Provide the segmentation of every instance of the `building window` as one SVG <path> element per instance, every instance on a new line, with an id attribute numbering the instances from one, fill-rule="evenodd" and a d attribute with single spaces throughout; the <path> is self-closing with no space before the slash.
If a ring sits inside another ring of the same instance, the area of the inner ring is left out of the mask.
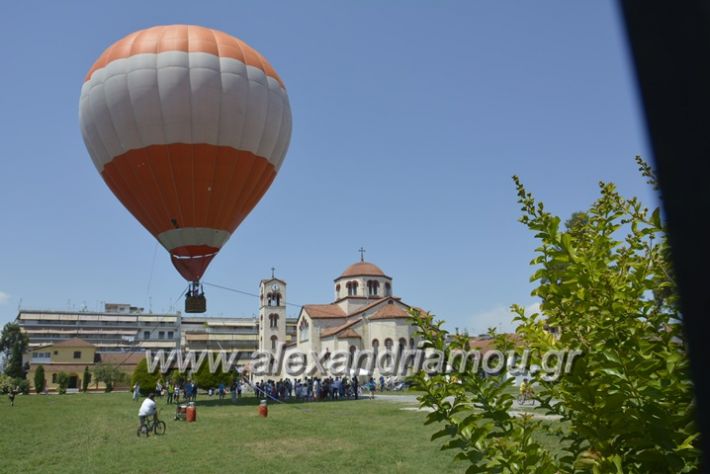
<path id="1" fill-rule="evenodd" d="M 74 351 L 73 356 L 74 359 L 80 359 L 81 357 L 81 351 Z"/>
<path id="2" fill-rule="evenodd" d="M 58 374 L 54 373 L 52 375 L 52 383 L 57 383 L 57 375 Z"/>
<path id="3" fill-rule="evenodd" d="M 387 351 L 391 351 L 393 346 L 393 342 L 391 338 L 386 338 L 384 344 L 385 344 L 385 348 Z"/>
<path id="4" fill-rule="evenodd" d="M 174 337 L 174 332 L 172 331 L 168 331 L 168 339 L 173 339 Z"/>
<path id="5" fill-rule="evenodd" d="M 301 322 L 299 326 L 299 341 L 303 342 L 308 340 L 309 338 L 309 325 L 305 318 L 301 320 Z"/>
<path id="6" fill-rule="evenodd" d="M 150 332 L 148 331 L 144 331 L 143 336 L 143 338 L 147 340 L 148 339 L 150 339 Z"/>
<path id="7" fill-rule="evenodd" d="M 278 340 L 277 336 L 273 335 L 275 336 L 271 336 L 271 350 L 274 351 L 276 350 L 277 340 Z"/>
<path id="8" fill-rule="evenodd" d="M 270 327 L 273 328 L 278 328 L 278 324 L 279 316 L 278 314 L 271 314 L 269 315 Z"/>
<path id="9" fill-rule="evenodd" d="M 385 285 L 385 296 L 391 296 L 392 294 L 391 288 L 391 284 L 388 282 L 386 282 Z"/>
<path id="10" fill-rule="evenodd" d="M 404 338 L 400 338 L 399 341 L 398 354 L 402 354 L 404 350 L 407 346 L 407 340 Z"/>
<path id="11" fill-rule="evenodd" d="M 346 285 L 348 292 L 348 296 L 356 296 L 357 294 L 358 282 L 356 281 L 351 281 L 346 283 Z"/>
<path id="12" fill-rule="evenodd" d="M 270 306 L 280 306 L 281 295 L 277 292 L 273 292 L 275 293 L 268 293 L 267 296 L 267 305 Z"/>
<path id="13" fill-rule="evenodd" d="M 164 339 L 165 335 L 165 332 L 163 331 L 159 331 L 158 335 L 159 337 L 159 339 Z"/>
<path id="14" fill-rule="evenodd" d="M 368 295 L 371 296 L 377 296 L 379 291 L 379 282 L 374 280 L 368 280 L 367 283 L 368 291 Z"/>
<path id="15" fill-rule="evenodd" d="M 409 342 L 410 349 L 415 349 L 415 342 L 413 338 L 411 338 L 410 337 Z"/>
<path id="16" fill-rule="evenodd" d="M 378 352 L 379 348 L 379 340 L 375 338 L 375 339 L 372 340 L 372 347 L 374 352 Z"/>

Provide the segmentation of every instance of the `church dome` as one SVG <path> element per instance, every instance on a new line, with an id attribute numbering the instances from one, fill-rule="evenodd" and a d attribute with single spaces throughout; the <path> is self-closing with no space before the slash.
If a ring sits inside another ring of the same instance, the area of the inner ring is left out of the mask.
<path id="1" fill-rule="evenodd" d="M 377 276 L 386 277 L 383 271 L 377 266 L 371 263 L 361 261 L 351 265 L 343 272 L 339 278 L 357 276 Z"/>

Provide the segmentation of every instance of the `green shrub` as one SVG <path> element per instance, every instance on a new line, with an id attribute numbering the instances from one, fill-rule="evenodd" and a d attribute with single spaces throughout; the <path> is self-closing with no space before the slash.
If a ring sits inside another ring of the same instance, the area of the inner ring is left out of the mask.
<path id="1" fill-rule="evenodd" d="M 131 378 L 131 385 L 132 387 L 138 384 L 141 395 L 145 396 L 154 391 L 157 383 L 161 379 L 162 374 L 156 369 L 153 373 L 149 373 L 147 369 L 147 361 L 143 357 L 137 365 Z"/>
<path id="2" fill-rule="evenodd" d="M 94 378 L 97 384 L 102 381 L 105 385 L 105 392 L 111 392 L 116 384 L 124 382 L 126 379 L 126 374 L 123 372 L 115 365 L 99 363 L 94 366 Z M 89 383 L 85 381 L 87 388 Z"/>
<path id="3" fill-rule="evenodd" d="M 15 378 L 9 376 L 2 373 L 0 373 L 0 393 L 5 394 L 9 393 L 9 391 L 15 387 Z"/>
<path id="4" fill-rule="evenodd" d="M 69 381 L 69 375 L 65 372 L 61 372 L 57 373 L 56 380 L 56 381 L 58 388 L 58 393 L 61 394 L 65 394 L 66 392 Z"/>
<path id="5" fill-rule="evenodd" d="M 40 365 L 35 370 L 34 378 L 34 382 L 35 390 L 38 394 L 43 392 L 46 385 L 45 374 L 44 366 Z"/>
<path id="6" fill-rule="evenodd" d="M 659 209 L 649 213 L 636 198 L 623 198 L 612 184 L 600 183 L 601 196 L 586 213 L 577 214 L 561 229 L 560 218 L 551 214 L 515 179 L 522 212 L 521 222 L 533 231 L 538 242 L 531 280 L 537 285 L 532 294 L 541 300 L 540 311 L 529 314 L 521 306 L 513 306 L 519 339 L 531 353 L 530 364 L 544 367 L 543 355 L 552 351 L 581 350 L 569 372 L 556 379 L 544 379 L 542 371 L 534 375 L 537 402 L 548 414 L 559 417 L 562 423 L 554 430 L 527 417 L 513 417 L 510 412 L 513 401 L 503 375 L 482 378 L 471 370 L 459 375 L 455 384 L 444 374 L 428 376 L 422 372 L 416 376 L 416 387 L 426 393 L 419 398 L 422 406 L 433 408 L 427 422 L 441 422 L 446 426 L 434 436 L 452 438 L 444 447 L 458 451 L 457 458 L 470 462 L 469 472 L 526 473 L 618 472 L 629 473 L 673 473 L 698 472 L 700 460 L 692 385 L 669 250 Z M 450 357 L 452 349 L 468 349 L 468 337 L 450 336 L 429 314 L 411 313 L 425 346 L 440 350 Z M 563 454 L 557 454 L 539 444 L 531 434 L 544 430 Z M 654 182 L 653 173 L 645 163 L 638 159 L 642 174 Z M 496 347 L 502 349 L 512 341 L 497 336 Z M 558 335 L 551 334 L 549 328 L 558 328 Z"/>
<path id="7" fill-rule="evenodd" d="M 89 385 L 91 381 L 91 377 L 92 377 L 88 367 L 87 365 L 84 370 L 82 384 L 82 391 L 87 393 Z"/>
<path id="8" fill-rule="evenodd" d="M 23 378 L 17 378 L 13 381 L 15 382 L 15 387 L 19 388 L 19 392 L 27 396 L 30 392 L 30 385 L 29 381 Z"/>
<path id="9" fill-rule="evenodd" d="M 197 371 L 193 375 L 193 381 L 200 387 L 204 389 L 215 388 L 221 383 L 228 385 L 231 377 L 229 373 L 223 371 L 220 363 L 219 368 L 214 373 L 210 373 L 209 364 L 206 359 L 205 359 Z"/>

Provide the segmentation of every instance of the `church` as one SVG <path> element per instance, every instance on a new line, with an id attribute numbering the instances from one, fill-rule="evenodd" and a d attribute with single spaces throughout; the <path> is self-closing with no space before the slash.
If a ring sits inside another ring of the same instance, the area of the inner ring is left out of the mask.
<path id="1" fill-rule="evenodd" d="M 288 351 L 294 349 L 305 354 L 344 351 L 353 352 L 367 350 L 378 351 L 385 350 L 396 352 L 415 347 L 416 329 L 409 319 L 409 310 L 413 307 L 394 294 L 393 279 L 382 271 L 377 265 L 365 261 L 361 254 L 361 260 L 351 265 L 333 281 L 334 301 L 326 304 L 307 304 L 302 306 L 295 322 L 296 328 L 295 340 L 287 335 L 285 322 L 286 304 L 286 282 L 277 278 L 262 280 L 260 285 L 259 350 L 275 353 L 282 346 Z"/>

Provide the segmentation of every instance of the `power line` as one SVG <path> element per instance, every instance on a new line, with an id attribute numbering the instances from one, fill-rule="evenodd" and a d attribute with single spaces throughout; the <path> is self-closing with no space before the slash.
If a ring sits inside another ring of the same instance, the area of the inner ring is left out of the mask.
<path id="1" fill-rule="evenodd" d="M 254 297 L 260 300 L 261 295 L 241 290 L 211 283 L 203 282 L 203 285 L 217 288 L 248 296 Z M 295 304 L 286 302 L 284 305 L 299 308 L 299 309 L 303 307 L 303 305 Z"/>

